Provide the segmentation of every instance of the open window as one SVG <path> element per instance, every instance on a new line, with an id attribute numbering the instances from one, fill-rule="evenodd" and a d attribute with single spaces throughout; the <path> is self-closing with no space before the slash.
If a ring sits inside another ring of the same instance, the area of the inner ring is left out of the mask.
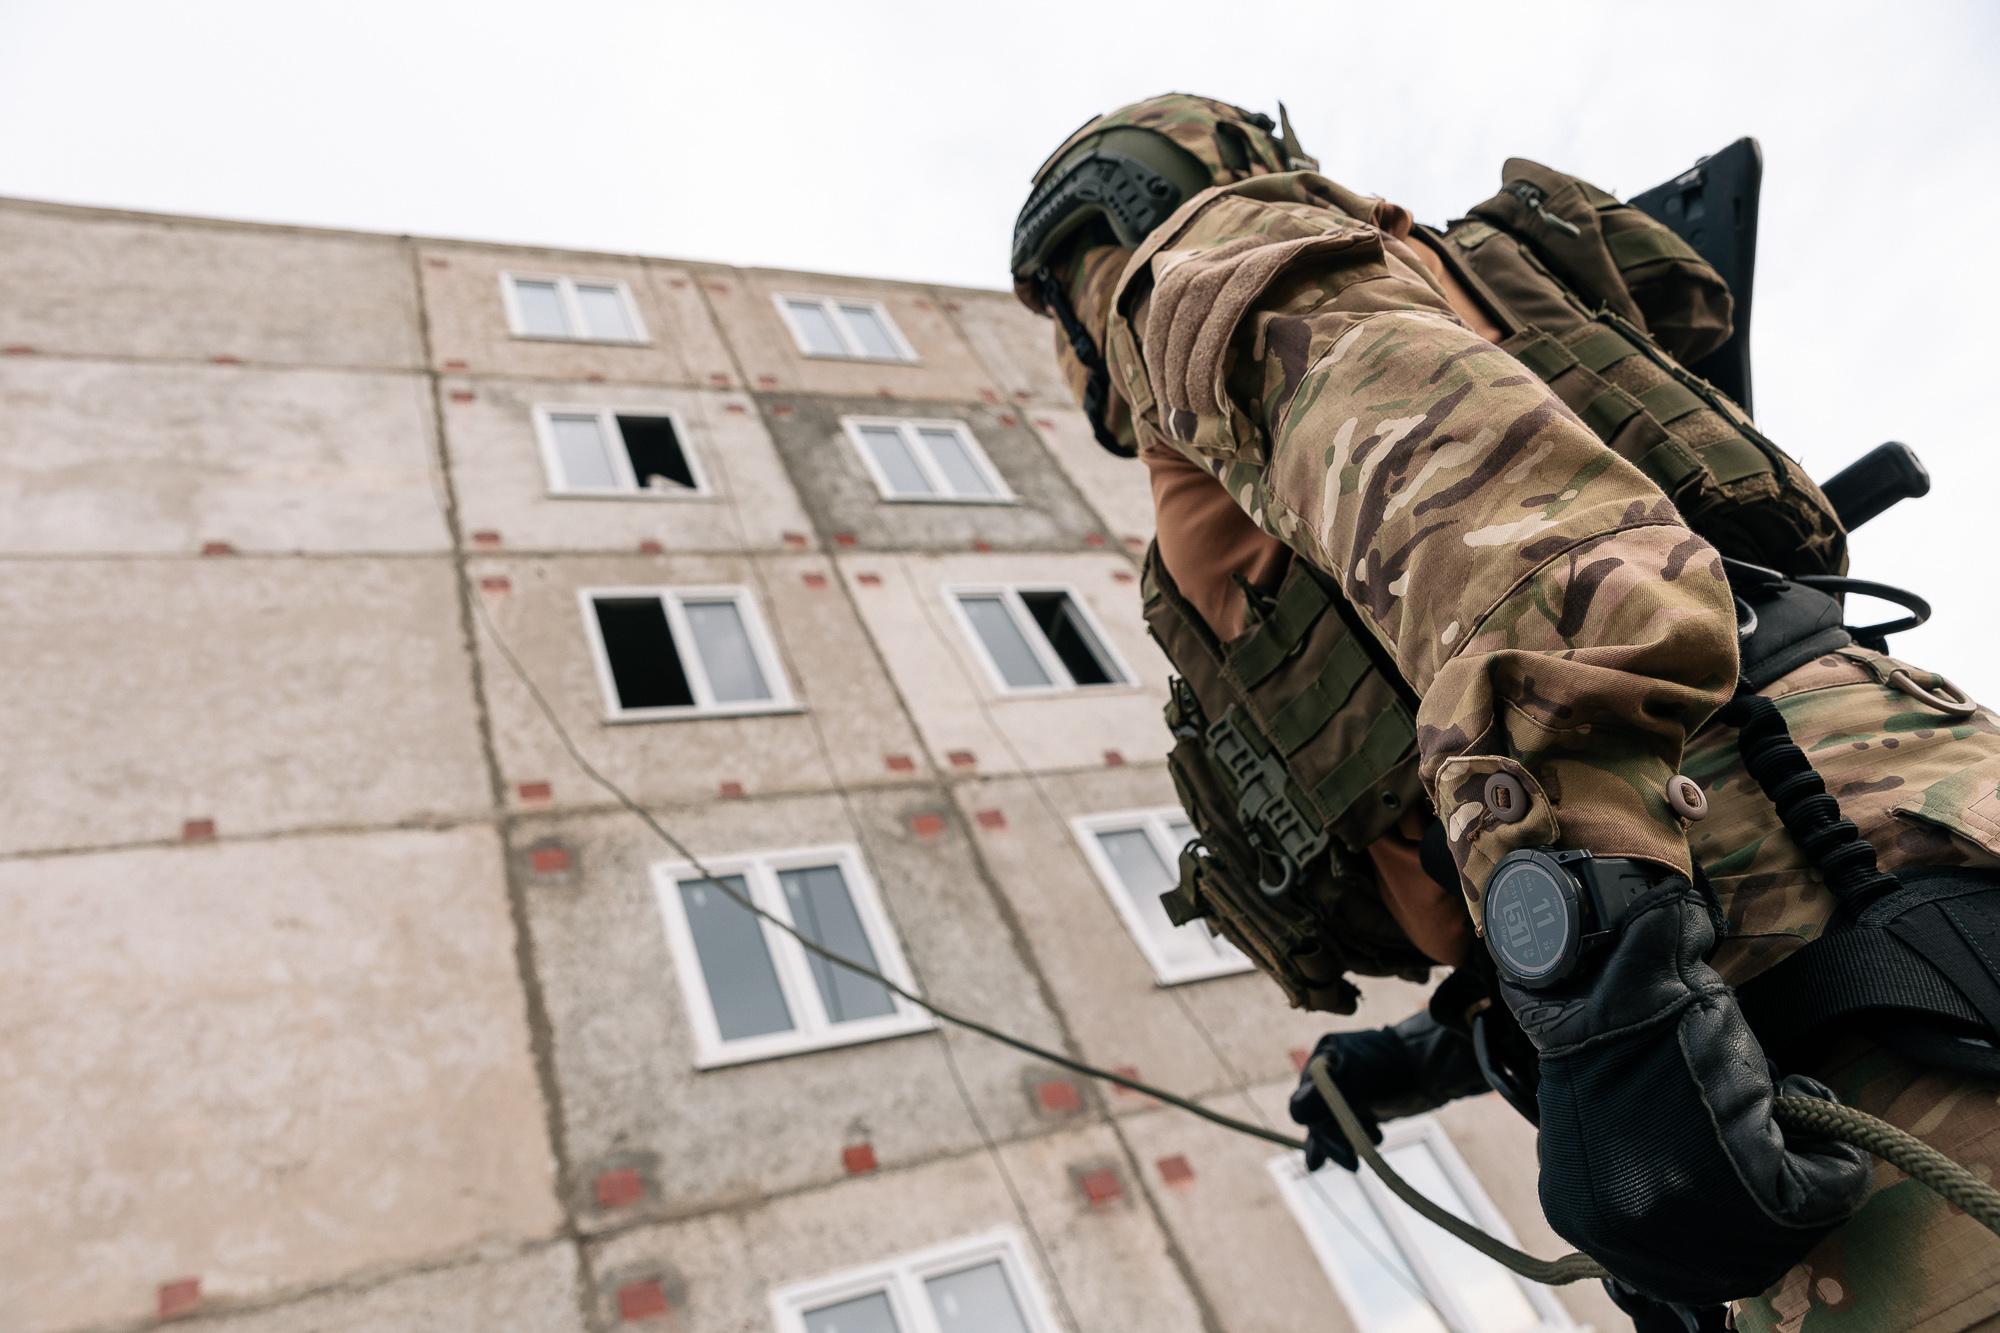
<path id="1" fill-rule="evenodd" d="M 1010 503 L 1014 497 L 964 422 L 873 418 L 844 418 L 842 425 L 885 501 L 939 501 L 961 503 Z"/>
<path id="2" fill-rule="evenodd" d="M 773 298 L 801 354 L 812 357 L 879 361 L 914 362 L 917 357 L 885 307 L 876 300 L 781 294 Z"/>
<path id="3" fill-rule="evenodd" d="M 788 711 L 796 707 L 764 624 L 748 591 L 741 588 L 697 589 L 586 589 L 581 595 L 586 626 L 604 692 L 609 721 L 630 721 Z"/>
<path id="4" fill-rule="evenodd" d="M 1067 588 L 1008 586 L 947 589 L 947 598 L 998 688 L 1007 693 L 1046 692 L 1131 684 L 1132 676 L 1106 643 L 1077 596 Z"/>
<path id="5" fill-rule="evenodd" d="M 773 1313 L 778 1333 L 1057 1333 L 1058 1327 L 1013 1231 L 1002 1229 L 772 1293 Z"/>
<path id="6" fill-rule="evenodd" d="M 1195 835 L 1183 810 L 1172 807 L 1080 817 L 1072 821 L 1072 830 L 1118 914 L 1163 986 L 1249 971 L 1254 966 L 1245 955 L 1198 920 L 1176 927 L 1159 899 L 1178 884 L 1179 852 Z"/>
<path id="7" fill-rule="evenodd" d="M 1533 1333 L 1573 1329 L 1573 1322 L 1548 1290 L 1524 1281 L 1407 1208 L 1373 1174 L 1324 1169 L 1308 1174 L 1298 1153 L 1273 1159 L 1269 1166 L 1289 1207 L 1358 1329 L 1393 1328 L 1402 1333 Z M 1417 1117 L 1384 1125 L 1383 1155 L 1412 1185 L 1450 1211 L 1512 1245 L 1515 1237 L 1435 1118 Z"/>
<path id="8" fill-rule="evenodd" d="M 621 280 L 580 279 L 563 276 L 503 273 L 500 280 L 511 332 L 518 337 L 623 343 L 646 342 L 646 334 L 629 287 Z"/>
<path id="9" fill-rule="evenodd" d="M 746 910 L 745 901 L 787 923 L 813 942 L 911 988 L 910 975 L 872 882 L 855 848 L 845 846 L 705 859 L 712 880 L 684 862 L 656 867 L 654 888 L 696 1039 L 698 1067 L 706 1068 L 907 1034 L 932 1028 L 932 1018 L 877 982 L 809 952 L 795 939 Z"/>
<path id="10" fill-rule="evenodd" d="M 710 494 L 698 461 L 679 419 L 671 413 L 574 407 L 538 407 L 535 413 L 538 436 L 551 494 L 578 497 L 693 498 Z"/>

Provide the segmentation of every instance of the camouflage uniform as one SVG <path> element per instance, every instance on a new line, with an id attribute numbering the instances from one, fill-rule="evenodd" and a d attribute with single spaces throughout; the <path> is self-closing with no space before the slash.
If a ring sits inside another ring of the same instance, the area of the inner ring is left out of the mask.
<path id="1" fill-rule="evenodd" d="M 1134 253 L 1107 247 L 1089 253 L 1071 287 L 1101 337 L 1121 428 L 1179 450 L 1211 471 L 1259 526 L 1333 576 L 1417 694 L 1422 777 L 1449 835 L 1476 925 L 1486 873 L 1508 850 L 1557 844 L 1709 871 L 1732 928 L 1713 961 L 1726 980 L 1740 984 L 1815 936 L 1832 912 L 1828 895 L 1738 762 L 1733 730 L 1704 724 L 1737 682 L 1735 614 L 1720 560 L 1653 483 L 1607 448 L 1533 373 L 1461 323 L 1430 278 L 1390 255 L 1363 199 L 1315 174 L 1266 169 L 1192 197 Z M 1990 712 L 1948 719 L 1888 682 L 1901 663 L 1852 647 L 1797 669 L 1766 690 L 1885 867 L 2000 864 L 2000 724 Z M 2000 1242 L 1885 1165 L 1865 1210 L 1739 1316 L 1745 1328 L 1961 1329 L 2000 1316 Z M 1996 1090 L 1919 1069 L 1860 1041 L 1818 1073 L 1845 1100 L 1900 1124 L 1982 1172 L 2000 1164 Z M 1502 824 L 1482 804 L 1487 777 L 1510 772 L 1533 798 L 1528 818 Z M 1163 132 L 1198 138 L 1212 123 L 1192 99 L 1157 99 L 1142 109 Z M 1711 813 L 1690 827 L 1667 805 L 1667 779 L 1684 770 L 1708 788 Z"/>

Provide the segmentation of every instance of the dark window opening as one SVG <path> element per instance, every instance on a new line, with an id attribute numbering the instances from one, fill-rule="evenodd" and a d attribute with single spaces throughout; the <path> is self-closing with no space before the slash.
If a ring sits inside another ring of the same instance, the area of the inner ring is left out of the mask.
<path id="1" fill-rule="evenodd" d="M 697 482 L 690 463 L 670 418 L 619 415 L 616 419 L 639 486 L 642 490 L 652 488 L 651 478 L 657 475 L 673 485 L 695 490 Z"/>
<path id="2" fill-rule="evenodd" d="M 1021 592 L 1021 600 L 1078 686 L 1122 683 L 1112 666 L 1108 656 L 1068 595 L 1060 592 Z"/>
<path id="3" fill-rule="evenodd" d="M 593 603 L 620 706 L 625 709 L 693 706 L 694 697 L 660 599 L 593 599 Z"/>

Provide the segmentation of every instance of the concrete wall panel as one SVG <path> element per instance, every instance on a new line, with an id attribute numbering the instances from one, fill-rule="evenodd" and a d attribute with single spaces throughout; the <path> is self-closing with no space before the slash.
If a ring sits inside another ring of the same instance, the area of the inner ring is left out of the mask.
<path id="1" fill-rule="evenodd" d="M 810 522 L 768 435 L 741 395 L 696 390 L 555 381 L 470 380 L 453 377 L 446 380 L 444 417 L 462 529 L 468 534 L 495 532 L 507 546 L 526 550 L 635 551 L 647 541 L 670 551 L 784 550 L 809 540 Z M 621 496 L 613 499 L 552 494 L 535 422 L 536 406 L 673 414 L 710 493 Z"/>
<path id="2" fill-rule="evenodd" d="M 871 645 L 822 557 L 682 556 L 655 557 L 490 558 L 473 562 L 472 573 L 493 619 L 586 754 L 634 797 L 649 802 L 701 801 L 715 797 L 723 783 L 736 783 L 749 795 L 823 789 L 836 783 L 907 782 L 909 770 L 890 764 L 891 756 L 914 761 L 918 744 L 875 660 Z M 774 642 L 800 711 L 765 715 L 607 723 L 607 705 L 590 649 L 578 591 L 588 588 L 712 587 L 749 587 Z M 493 718 L 496 749 L 510 795 L 517 796 L 520 784 L 551 783 L 556 801 L 599 803 L 608 797 L 585 781 L 528 695 L 482 631 L 479 645 Z"/>
<path id="3" fill-rule="evenodd" d="M 184 820 L 210 820 L 224 837 L 317 826 L 393 823 L 470 815 L 489 808 L 489 784 L 479 747 L 453 573 L 444 559 L 339 560 L 223 558 L 162 561 L 42 561 L 9 563 L 0 582 L 0 659 L 10 666 L 0 717 L 11 751 L 0 788 L 9 816 L 0 832 L 0 851 L 92 847 L 182 836 Z"/>
<path id="4" fill-rule="evenodd" d="M 1008 400 L 1038 407 L 1074 408 L 1074 401 L 1059 372 L 1056 350 L 1058 326 L 1052 318 L 1037 317 L 1010 293 L 987 293 L 954 288 L 938 290 L 935 295 Z"/>
<path id="5" fill-rule="evenodd" d="M 824 540 L 862 549 L 928 549 L 965 551 L 979 541 L 997 549 L 1079 549 L 1093 534 L 1102 540 L 1099 519 L 1015 412 L 977 404 L 846 398 L 762 395 L 761 404 L 771 433 Z M 841 422 L 847 416 L 958 421 L 967 427 L 1018 501 L 1010 504 L 885 501 Z"/>
<path id="6" fill-rule="evenodd" d="M 197 553 L 210 542 L 225 542 L 242 552 L 393 553 L 447 550 L 449 541 L 435 491 L 431 393 L 427 382 L 415 374 L 157 365 L 46 358 L 8 358 L 0 370 L 0 551 L 10 554 Z"/>
<path id="7" fill-rule="evenodd" d="M 558 1223 L 543 1106 L 535 1081 L 496 837 L 485 829 L 328 836 L 0 862 L 0 1007 L 11 1029 L 1 1057 L 0 1272 L 7 1275 L 9 1327 L 32 1333 L 150 1316 L 159 1284 L 195 1276 L 209 1298 L 241 1300 L 551 1233 Z"/>
<path id="8" fill-rule="evenodd" d="M 0 345 L 29 347 L 39 352 L 204 361 L 214 358 L 334 367 L 413 368 L 422 362 L 410 252 L 398 239 L 0 201 L 0 285 L 9 295 L 0 306 Z"/>
<path id="9" fill-rule="evenodd" d="M 1087 419 L 1079 411 L 1054 408 L 1032 408 L 1032 420 L 1046 450 L 1097 511 L 1117 542 L 1137 556 L 1155 531 L 1151 486 L 1146 465 L 1137 459 L 1123 459 L 1109 453 L 1096 440 Z"/>
<path id="10" fill-rule="evenodd" d="M 1003 391 L 927 288 L 857 278 L 756 269 L 706 269 L 699 275 L 714 312 L 752 390 L 920 400 L 1001 402 Z M 779 293 L 832 298 L 853 297 L 881 302 L 918 359 L 912 362 L 857 360 L 803 355 L 774 301 Z"/>
<path id="11" fill-rule="evenodd" d="M 309 1295 L 291 1304 L 234 1316 L 198 1317 L 173 1324 L 176 1333 L 471 1333 L 585 1333 L 580 1299 L 577 1250 L 567 1242 L 538 1247 L 511 1258 L 413 1272 L 378 1284 L 348 1286 Z"/>
<path id="12" fill-rule="evenodd" d="M 944 1044 L 992 1133 L 1029 1134 L 1062 1122 L 1038 1107 L 1034 1085 L 1055 1075 L 1040 1062 L 966 1033 L 925 1033 L 697 1071 L 695 1041 L 656 903 L 652 867 L 681 859 L 625 812 L 524 822 L 514 833 L 519 857 L 554 840 L 570 853 L 571 870 L 557 876 L 530 876 L 529 918 L 552 1027 L 578 1211 L 589 1227 L 736 1205 L 763 1195 L 836 1182 L 848 1173 L 842 1151 L 865 1143 L 886 1170 L 976 1148 L 979 1132 L 961 1099 Z M 949 808 L 935 789 L 912 788 L 857 796 L 850 809 L 838 796 L 735 802 L 660 812 L 661 821 L 701 858 L 842 844 L 858 846 L 922 993 L 936 1002 L 982 1015 L 1031 1040 L 1060 1045 L 1059 1032 L 959 832 L 950 826 L 919 833 L 911 821 Z M 629 1207 L 604 1210 L 592 1194 L 597 1176 L 621 1168 L 639 1169 L 648 1183 L 644 1199 Z"/>
<path id="13" fill-rule="evenodd" d="M 986 773 L 1074 768 L 1163 758 L 1168 746 L 1161 713 L 1166 701 L 1167 664 L 1145 633 L 1138 597 L 1129 562 L 1107 552 L 1086 554 L 924 556 L 857 554 L 838 559 L 869 632 L 880 647 L 934 763 L 941 768 L 973 768 Z M 1049 694 L 1007 695 L 997 687 L 946 601 L 945 587 L 1001 584 L 1069 587 L 1088 609 L 1136 683 Z M 953 760 L 953 754 L 973 756 L 972 764 Z"/>
<path id="14" fill-rule="evenodd" d="M 419 245 L 421 282 L 428 319 L 433 368 L 441 372 L 540 378 L 728 388 L 737 384 L 730 360 L 690 274 L 681 268 L 635 257 L 424 242 Z M 510 330 L 501 281 L 502 273 L 624 282 L 636 305 L 646 340 L 631 344 L 515 336 Z"/>

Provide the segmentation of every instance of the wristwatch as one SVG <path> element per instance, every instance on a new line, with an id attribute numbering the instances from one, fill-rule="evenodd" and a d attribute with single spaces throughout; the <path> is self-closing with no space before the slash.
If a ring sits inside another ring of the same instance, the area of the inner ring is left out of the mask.
<path id="1" fill-rule="evenodd" d="M 1621 857 L 1594 857 L 1589 851 L 1536 848 L 1513 851 L 1499 860 L 1487 882 L 1483 899 L 1486 940 L 1502 975 L 1513 984 L 1531 990 L 1553 986 L 1572 974 L 1582 960 L 1612 938 L 1636 898 L 1681 876 L 1654 863 Z"/>

